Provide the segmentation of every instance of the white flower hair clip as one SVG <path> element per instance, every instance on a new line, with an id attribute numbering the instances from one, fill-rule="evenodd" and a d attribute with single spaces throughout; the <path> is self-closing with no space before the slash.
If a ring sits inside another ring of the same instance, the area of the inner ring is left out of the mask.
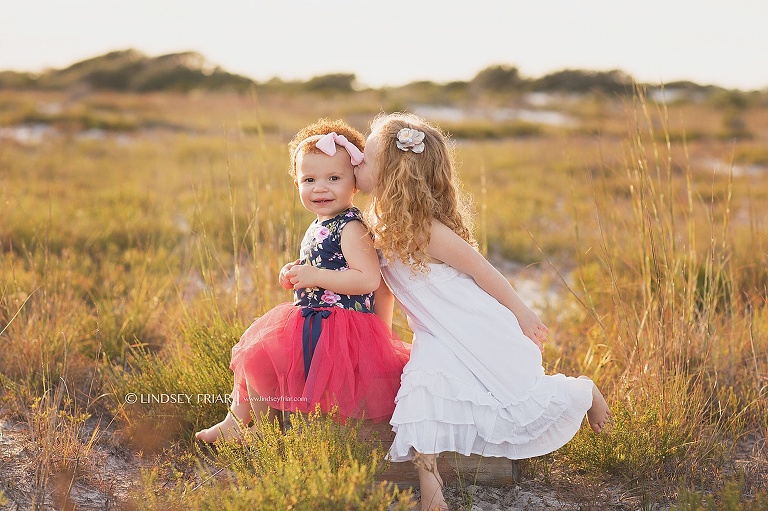
<path id="1" fill-rule="evenodd" d="M 410 151 L 417 154 L 423 152 L 425 148 L 425 144 L 423 142 L 425 136 L 424 132 L 415 129 L 407 128 L 402 128 L 397 135 L 396 146 L 401 150 L 405 152 Z"/>

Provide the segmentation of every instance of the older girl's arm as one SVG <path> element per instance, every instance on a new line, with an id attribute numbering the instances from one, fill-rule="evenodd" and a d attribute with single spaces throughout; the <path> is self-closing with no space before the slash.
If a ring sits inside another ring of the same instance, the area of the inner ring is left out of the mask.
<path id="1" fill-rule="evenodd" d="M 438 221 L 433 221 L 428 248 L 428 254 L 433 258 L 452 266 L 458 270 L 471 276 L 480 287 L 515 314 L 525 335 L 531 339 L 541 348 L 542 343 L 546 341 L 547 328 L 538 317 L 522 300 L 507 279 L 476 250 L 452 230 Z"/>
<path id="2" fill-rule="evenodd" d="M 381 279 L 379 288 L 375 291 L 374 312 L 387 326 L 392 327 L 394 305 L 395 297 L 382 277 Z"/>

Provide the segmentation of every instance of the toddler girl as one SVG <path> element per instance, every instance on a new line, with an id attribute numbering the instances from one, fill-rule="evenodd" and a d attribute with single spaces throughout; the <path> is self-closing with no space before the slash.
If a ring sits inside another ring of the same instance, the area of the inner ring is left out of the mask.
<path id="1" fill-rule="evenodd" d="M 611 413 L 602 395 L 590 379 L 543 374 L 541 350 L 548 330 L 534 312 L 524 304 L 510 284 L 475 248 L 446 135 L 422 119 L 405 113 L 376 117 L 366 144 L 363 162 L 356 169 L 357 187 L 373 196 L 369 213 L 376 246 L 382 253 L 382 271 L 384 279 L 405 312 L 414 335 L 410 361 L 405 367 L 391 423 L 396 434 L 388 456 L 394 461 L 416 460 L 421 490 L 422 509 L 445 508 L 435 456 L 444 451 L 519 459 L 542 455 L 558 449 L 575 435 L 586 413 L 592 430 L 602 431 Z"/>
<path id="2" fill-rule="evenodd" d="M 299 259 L 284 266 L 279 273 L 279 282 L 285 288 L 294 290 L 294 302 L 280 304 L 255 321 L 245 332 L 233 348 L 230 367 L 234 372 L 233 403 L 224 421 L 195 434 L 197 438 L 206 442 L 241 438 L 236 419 L 247 424 L 252 412 L 257 417 L 271 409 L 309 413 L 319 404 L 324 413 L 337 405 L 341 421 L 350 417 L 384 421 L 391 417 L 403 367 L 409 356 L 408 346 L 397 339 L 388 326 L 374 313 L 374 291 L 382 284 L 377 255 L 360 211 L 351 204 L 356 193 L 354 166 L 362 161 L 363 136 L 344 122 L 323 119 L 299 131 L 290 144 L 291 172 L 303 206 L 317 215 L 303 238 Z"/>

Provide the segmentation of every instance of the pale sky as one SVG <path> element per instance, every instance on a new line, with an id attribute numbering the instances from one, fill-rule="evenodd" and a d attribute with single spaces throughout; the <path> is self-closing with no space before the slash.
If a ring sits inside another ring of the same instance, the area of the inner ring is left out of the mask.
<path id="1" fill-rule="evenodd" d="M 316 75 L 340 72 L 355 73 L 362 84 L 371 86 L 400 85 L 417 80 L 443 81 L 468 80 L 488 65 L 504 64 L 517 66 L 523 76 L 536 77 L 561 69 L 624 70 L 642 82 L 656 83 L 686 80 L 748 90 L 768 88 L 768 2 L 764 0 L 525 0 L 385 0 L 269 0 L 0 0 L 0 70 L 40 71 L 48 67 L 60 68 L 110 51 L 133 48 L 152 56 L 181 51 L 200 51 L 211 63 L 262 82 L 273 77 L 304 80 Z"/>

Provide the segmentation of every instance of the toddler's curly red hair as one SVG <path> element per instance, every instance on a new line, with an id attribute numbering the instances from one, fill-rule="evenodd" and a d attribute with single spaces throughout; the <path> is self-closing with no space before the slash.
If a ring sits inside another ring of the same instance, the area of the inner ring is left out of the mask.
<path id="1" fill-rule="evenodd" d="M 289 171 L 290 175 L 294 178 L 296 177 L 297 148 L 301 154 L 314 153 L 322 153 L 311 143 L 299 147 L 303 141 L 310 137 L 318 135 L 324 135 L 333 132 L 344 136 L 362 152 L 364 150 L 365 138 L 361 132 L 351 126 L 341 119 L 333 120 L 322 118 L 317 121 L 299 130 L 290 142 L 288 147 L 291 165 Z"/>

